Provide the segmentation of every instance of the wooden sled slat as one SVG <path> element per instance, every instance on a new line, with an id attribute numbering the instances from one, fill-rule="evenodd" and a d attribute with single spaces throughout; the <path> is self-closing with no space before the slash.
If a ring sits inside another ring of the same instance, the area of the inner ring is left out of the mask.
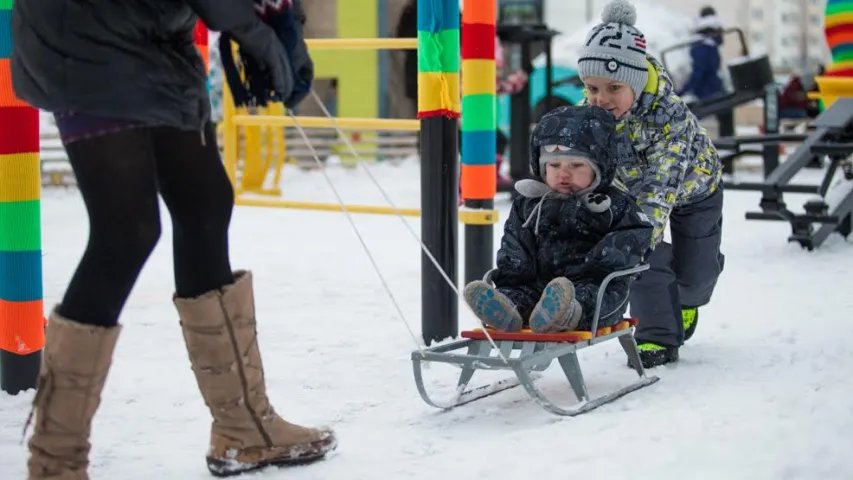
<path id="1" fill-rule="evenodd" d="M 592 332 L 588 331 L 574 331 L 554 333 L 536 333 L 528 329 L 524 329 L 518 332 L 502 332 L 487 327 L 488 333 L 494 341 L 500 341 L 504 340 L 519 341 L 546 342 L 569 343 L 575 343 L 592 339 Z M 634 326 L 639 322 L 635 319 L 631 318 L 609 327 L 603 327 L 598 329 L 596 337 L 604 336 L 613 332 L 620 331 Z M 477 340 L 487 340 L 486 333 L 483 329 L 476 329 L 463 331 L 459 334 L 463 338 Z"/>

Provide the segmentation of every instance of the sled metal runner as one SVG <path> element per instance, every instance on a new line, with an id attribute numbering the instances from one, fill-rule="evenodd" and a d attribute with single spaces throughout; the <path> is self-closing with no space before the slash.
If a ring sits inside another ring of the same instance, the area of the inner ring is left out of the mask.
<path id="1" fill-rule="evenodd" d="M 527 330 L 511 333 L 488 330 L 498 349 L 494 349 L 482 329 L 462 331 L 463 339 L 413 352 L 411 355 L 416 386 L 421 397 L 429 406 L 448 410 L 520 385 L 539 404 L 549 412 L 563 416 L 576 416 L 613 401 L 629 393 L 659 381 L 657 376 L 647 376 L 641 363 L 634 335 L 635 319 L 626 319 L 611 327 L 598 328 L 601 304 L 606 287 L 616 277 L 634 275 L 648 269 L 648 264 L 612 273 L 603 280 L 599 290 L 592 330 L 545 334 L 534 333 Z M 639 379 L 616 390 L 593 398 L 589 394 L 577 354 L 579 350 L 617 338 Z M 424 362 L 436 362 L 456 365 L 462 368 L 455 397 L 446 402 L 434 400 L 428 393 L 424 383 L 422 370 Z M 539 373 L 548 368 L 554 360 L 558 362 L 578 400 L 576 404 L 566 407 L 555 404 L 538 389 L 534 382 Z M 511 370 L 516 376 L 472 389 L 466 389 L 476 370 Z M 492 272 L 488 272 L 484 280 L 489 281 Z"/>

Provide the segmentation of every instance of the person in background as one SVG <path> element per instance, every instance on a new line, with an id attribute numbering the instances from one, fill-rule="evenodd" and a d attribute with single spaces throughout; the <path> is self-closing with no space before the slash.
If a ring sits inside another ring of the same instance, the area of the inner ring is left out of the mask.
<path id="1" fill-rule="evenodd" d="M 696 97 L 699 101 L 703 101 L 720 96 L 725 93 L 724 85 L 719 73 L 722 63 L 720 48 L 723 43 L 724 26 L 713 7 L 705 6 L 700 11 L 699 17 L 695 21 L 694 30 L 696 37 L 690 48 L 690 53 L 692 68 L 689 78 L 675 93 L 679 96 L 684 96 L 689 93 Z M 734 136 L 734 110 L 729 110 L 716 115 L 719 125 L 719 136 Z"/>

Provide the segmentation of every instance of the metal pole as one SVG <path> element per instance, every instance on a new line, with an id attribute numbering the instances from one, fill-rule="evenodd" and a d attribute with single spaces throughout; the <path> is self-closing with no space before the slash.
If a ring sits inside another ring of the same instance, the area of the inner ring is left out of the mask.
<path id="1" fill-rule="evenodd" d="M 418 117 L 421 121 L 421 222 L 423 242 L 453 283 L 457 284 L 458 133 L 458 120 L 460 116 L 459 73 L 460 12 L 458 0 L 418 0 Z M 426 344 L 454 337 L 458 334 L 458 302 L 454 292 L 426 254 L 422 254 L 422 335 Z"/>
<path id="2" fill-rule="evenodd" d="M 480 279 L 492 268 L 494 255 L 494 222 L 485 222 L 473 212 L 493 211 L 497 180 L 496 161 L 496 72 L 495 49 L 496 25 L 496 0 L 464 0 L 462 23 L 463 39 L 461 52 L 463 76 L 462 93 L 462 123 L 461 127 L 462 145 L 461 188 L 465 209 L 460 218 L 465 225 L 465 260 L 464 273 L 465 283 Z M 492 220 L 498 215 L 491 215 Z"/>
<path id="3" fill-rule="evenodd" d="M 510 139 L 510 173 L 514 182 L 528 177 L 530 168 L 529 160 L 530 156 L 529 145 L 531 117 L 529 82 L 519 91 L 511 96 L 511 100 Z M 524 69 L 527 73 L 531 73 L 531 39 L 524 35 L 520 40 L 520 68 Z"/>
<path id="4" fill-rule="evenodd" d="M 15 97 L 11 84 L 10 59 L 12 50 L 11 39 L 11 2 L 0 2 L 0 389 L 12 395 L 36 386 L 45 338 L 45 322 L 43 302 L 40 201 L 41 179 L 39 153 L 39 111 Z"/>

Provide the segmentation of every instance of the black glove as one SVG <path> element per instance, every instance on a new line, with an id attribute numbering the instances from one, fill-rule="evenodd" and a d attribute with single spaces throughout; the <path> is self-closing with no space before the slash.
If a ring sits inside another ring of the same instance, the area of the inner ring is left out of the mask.
<path id="1" fill-rule="evenodd" d="M 272 29 L 258 19 L 254 25 L 221 33 L 219 45 L 225 77 L 229 84 L 236 106 L 264 106 L 270 101 L 279 101 L 290 96 L 294 82 L 294 77 L 286 50 Z M 230 43 L 233 39 L 239 46 L 240 59 L 246 80 L 241 80 L 232 52 Z"/>
<path id="2" fill-rule="evenodd" d="M 310 92 L 314 76 L 313 64 L 304 41 L 302 27 L 305 17 L 299 0 L 293 0 L 291 8 L 278 11 L 266 11 L 263 15 L 263 23 L 259 18 L 249 26 L 230 30 L 221 34 L 219 47 L 224 72 L 237 106 L 250 105 L 264 106 L 270 101 L 281 101 L 289 108 L 295 108 Z M 233 39 L 240 45 L 240 53 L 245 80 L 241 80 L 228 43 Z"/>

